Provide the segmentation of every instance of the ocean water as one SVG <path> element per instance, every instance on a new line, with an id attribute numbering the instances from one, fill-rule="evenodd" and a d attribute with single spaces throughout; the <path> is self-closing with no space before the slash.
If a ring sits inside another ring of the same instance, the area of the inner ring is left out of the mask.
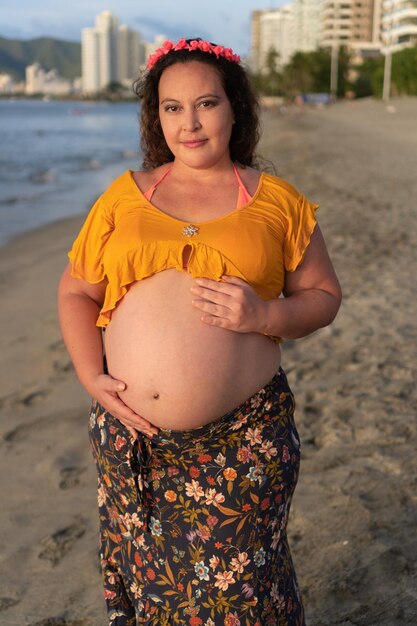
<path id="1" fill-rule="evenodd" d="M 139 145 L 138 106 L 134 103 L 95 103 L 30 100 L 0 100 L 0 245 L 4 245 L 12 236 L 59 219 L 86 212 L 97 197 L 116 177 L 128 169 L 139 169 L 141 160 Z"/>

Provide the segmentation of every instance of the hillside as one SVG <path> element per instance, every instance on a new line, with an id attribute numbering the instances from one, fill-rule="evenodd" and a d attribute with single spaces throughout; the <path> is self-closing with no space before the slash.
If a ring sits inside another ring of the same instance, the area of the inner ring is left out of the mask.
<path id="1" fill-rule="evenodd" d="M 64 41 L 46 37 L 39 38 L 28 40 L 16 40 L 0 37 L 0 73 L 3 72 L 10 74 L 16 79 L 24 80 L 25 74 L 25 67 L 37 61 L 47 70 L 54 68 L 65 78 L 72 79 L 81 75 L 81 44 L 77 42 Z"/>

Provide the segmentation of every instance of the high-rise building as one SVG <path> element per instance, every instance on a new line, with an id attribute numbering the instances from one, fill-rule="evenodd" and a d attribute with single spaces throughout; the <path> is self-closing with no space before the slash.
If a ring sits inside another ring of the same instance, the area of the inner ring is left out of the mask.
<path id="1" fill-rule="evenodd" d="M 251 16 L 251 46 L 249 56 L 249 64 L 251 69 L 254 73 L 258 73 L 260 70 L 259 62 L 260 64 L 260 51 L 261 29 L 260 24 L 261 16 L 263 12 L 262 10 L 253 10 Z"/>
<path id="2" fill-rule="evenodd" d="M 99 51 L 99 32 L 94 28 L 84 28 L 82 31 L 82 91 L 85 93 L 94 93 L 100 90 L 100 74 Z"/>
<path id="3" fill-rule="evenodd" d="M 389 48 L 393 52 L 398 51 L 406 47 L 417 45 L 417 0 L 383 0 L 383 6 L 382 29 L 382 39 L 385 49 Z"/>
<path id="4" fill-rule="evenodd" d="M 299 51 L 307 52 L 314 51 L 319 45 L 321 37 L 322 15 L 324 0 L 294 0 L 294 27 L 295 49 Z"/>
<path id="5" fill-rule="evenodd" d="M 381 45 L 380 33 L 381 15 L 381 0 L 363 0 L 359 2 L 355 0 L 324 0 L 322 16 L 322 28 L 320 46 L 330 49 L 334 46 L 345 45 L 353 52 L 354 60 L 359 60 L 367 56 L 373 56 L 380 53 Z"/>
<path id="6" fill-rule="evenodd" d="M 112 82 L 121 82 L 131 79 L 136 75 L 141 61 L 140 54 L 139 34 L 123 25 L 119 25 L 119 20 L 109 11 L 104 11 L 96 17 L 95 28 L 84 28 L 82 32 L 82 88 L 84 93 L 93 93 L 105 88 Z"/>
<path id="7" fill-rule="evenodd" d="M 267 68 L 269 56 L 272 50 L 277 53 L 276 64 L 277 68 L 281 67 L 289 61 L 295 49 L 294 26 L 294 3 L 288 3 L 280 8 L 261 11 L 254 11 L 252 14 L 252 46 L 250 55 L 252 70 L 259 72 L 264 72 Z"/>
<path id="8" fill-rule="evenodd" d="M 112 82 L 118 81 L 118 66 L 117 62 L 118 42 L 118 32 L 119 20 L 108 11 L 104 11 L 96 17 L 96 30 L 98 31 L 99 51 L 99 65 L 100 87 L 104 88 Z"/>
<path id="9" fill-rule="evenodd" d="M 121 82 L 131 80 L 138 72 L 139 66 L 141 62 L 140 45 L 140 40 L 139 33 L 135 32 L 125 25 L 120 25 L 118 29 L 118 45 L 117 56 L 118 66 L 117 70 L 118 80 Z"/>

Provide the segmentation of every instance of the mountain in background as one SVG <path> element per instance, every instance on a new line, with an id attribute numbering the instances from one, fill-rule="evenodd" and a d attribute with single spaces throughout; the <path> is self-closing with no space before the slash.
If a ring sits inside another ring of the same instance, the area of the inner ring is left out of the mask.
<path id="1" fill-rule="evenodd" d="M 72 79 L 81 76 L 81 43 L 65 41 L 44 37 L 28 40 L 17 40 L 0 37 L 0 73 L 4 72 L 10 74 L 13 78 L 21 80 L 25 79 L 25 70 L 26 66 L 38 62 L 46 70 L 56 69 L 63 78 Z"/>

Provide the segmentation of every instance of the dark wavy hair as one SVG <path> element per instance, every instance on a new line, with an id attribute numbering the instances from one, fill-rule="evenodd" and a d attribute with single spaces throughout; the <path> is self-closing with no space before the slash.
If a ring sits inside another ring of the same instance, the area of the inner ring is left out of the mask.
<path id="1" fill-rule="evenodd" d="M 164 70 L 177 63 L 187 63 L 196 61 L 210 65 L 215 68 L 219 75 L 225 92 L 230 102 L 233 112 L 235 122 L 233 126 L 229 146 L 231 160 L 245 166 L 257 166 L 257 159 L 255 149 L 260 138 L 259 115 L 259 104 L 245 71 L 241 65 L 210 53 L 198 49 L 193 51 L 185 50 L 172 50 L 160 58 L 150 70 L 145 70 L 133 84 L 133 89 L 141 104 L 140 126 L 141 132 L 141 145 L 143 157 L 143 169 L 149 170 L 174 160 L 174 156 L 166 143 L 162 130 L 159 118 L 159 98 L 158 89 L 161 76 Z M 202 39 L 194 38 L 186 40 L 188 42 Z"/>

